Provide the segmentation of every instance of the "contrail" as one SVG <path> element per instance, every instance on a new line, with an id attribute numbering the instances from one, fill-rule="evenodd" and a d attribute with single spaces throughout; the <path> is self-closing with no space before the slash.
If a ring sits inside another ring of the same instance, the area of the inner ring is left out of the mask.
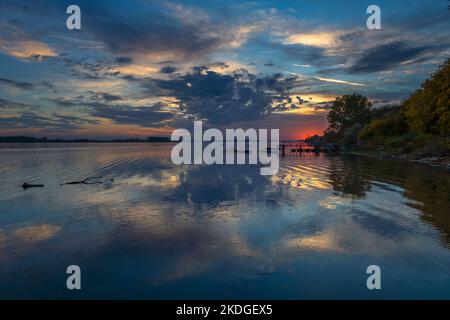
<path id="1" fill-rule="evenodd" d="M 367 85 L 363 84 L 351 82 L 346 81 L 342 80 L 326 78 L 318 77 L 314 77 L 317 79 L 323 81 L 335 83 L 351 85 L 358 86 L 365 86 Z"/>

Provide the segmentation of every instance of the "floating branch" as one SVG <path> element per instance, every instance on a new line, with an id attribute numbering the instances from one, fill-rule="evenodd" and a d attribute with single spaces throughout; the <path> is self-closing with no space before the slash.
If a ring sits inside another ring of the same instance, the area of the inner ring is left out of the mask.
<path id="1" fill-rule="evenodd" d="M 22 188 L 26 190 L 26 189 L 31 188 L 35 188 L 39 187 L 41 188 L 45 186 L 42 184 L 28 184 L 26 181 L 22 186 Z"/>
<path id="2" fill-rule="evenodd" d="M 97 180 L 102 178 L 102 176 L 96 176 L 94 177 L 89 177 L 81 181 L 74 181 L 61 184 L 62 185 L 67 185 L 86 184 L 101 184 L 107 182 L 111 182 L 115 180 L 113 178 L 109 180 L 103 180 L 105 181 Z M 97 179 L 96 181 L 92 181 L 93 179 Z"/>

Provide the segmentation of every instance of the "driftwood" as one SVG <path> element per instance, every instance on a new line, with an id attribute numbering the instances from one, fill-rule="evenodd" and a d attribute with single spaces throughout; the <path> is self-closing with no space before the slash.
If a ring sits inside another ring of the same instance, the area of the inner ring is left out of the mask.
<path id="1" fill-rule="evenodd" d="M 31 188 L 35 188 L 39 187 L 41 188 L 45 186 L 42 184 L 28 184 L 26 181 L 22 186 L 22 188 L 26 190 L 26 189 Z"/>
<path id="2" fill-rule="evenodd" d="M 107 182 L 111 182 L 115 180 L 113 179 L 101 181 L 102 180 L 92 181 L 90 180 L 94 179 L 100 179 L 103 177 L 101 176 L 97 176 L 93 177 L 89 177 L 81 181 L 74 181 L 61 184 L 62 185 L 67 185 L 86 184 L 101 184 Z"/>
<path id="3" fill-rule="evenodd" d="M 112 178 L 108 180 L 98 180 L 102 178 L 102 176 L 92 176 L 94 177 L 89 177 L 81 181 L 73 181 L 65 183 L 59 184 L 62 185 L 68 185 L 87 184 L 102 184 L 108 182 L 113 182 L 115 178 Z M 22 185 L 23 190 L 24 189 L 33 188 L 41 188 L 45 186 L 42 184 L 30 184 L 26 182 Z M 93 181 L 92 182 L 93 179 L 98 179 Z"/>

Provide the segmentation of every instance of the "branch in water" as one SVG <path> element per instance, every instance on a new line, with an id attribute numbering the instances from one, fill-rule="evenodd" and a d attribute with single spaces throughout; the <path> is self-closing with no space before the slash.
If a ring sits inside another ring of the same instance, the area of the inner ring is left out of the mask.
<path id="1" fill-rule="evenodd" d="M 26 181 L 22 186 L 22 188 L 26 190 L 26 189 L 30 188 L 43 187 L 45 186 L 42 184 L 28 184 Z"/>
<path id="2" fill-rule="evenodd" d="M 99 181 L 89 181 L 92 179 L 101 179 L 102 177 L 103 176 L 99 176 L 97 177 L 89 177 L 81 181 L 74 181 L 61 184 L 62 185 L 67 185 L 84 184 L 101 184 L 107 182 L 111 182 L 115 180 L 113 178 L 109 180 Z"/>

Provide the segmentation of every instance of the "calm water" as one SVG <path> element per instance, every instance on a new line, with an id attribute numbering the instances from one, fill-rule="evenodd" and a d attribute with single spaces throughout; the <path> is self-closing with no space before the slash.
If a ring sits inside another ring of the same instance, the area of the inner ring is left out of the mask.
<path id="1" fill-rule="evenodd" d="M 316 298 L 450 298 L 450 174 L 442 170 L 412 163 L 351 156 L 291 156 L 282 158 L 280 172 L 271 178 L 261 176 L 256 166 L 173 166 L 170 160 L 170 146 L 153 144 L 46 144 L 42 145 L 0 145 L 0 298 L 135 298 L 152 299 L 175 298 L 303 299 Z M 372 264 L 380 265 L 382 272 L 382 291 L 369 291 L 366 287 L 366 267 Z M 66 290 L 66 267 L 73 263 L 82 268 L 82 291 Z M 96 185 L 59 185 L 63 183 L 98 175 L 115 181 Z M 46 184 L 44 188 L 23 190 L 20 186 L 25 182 Z"/>

